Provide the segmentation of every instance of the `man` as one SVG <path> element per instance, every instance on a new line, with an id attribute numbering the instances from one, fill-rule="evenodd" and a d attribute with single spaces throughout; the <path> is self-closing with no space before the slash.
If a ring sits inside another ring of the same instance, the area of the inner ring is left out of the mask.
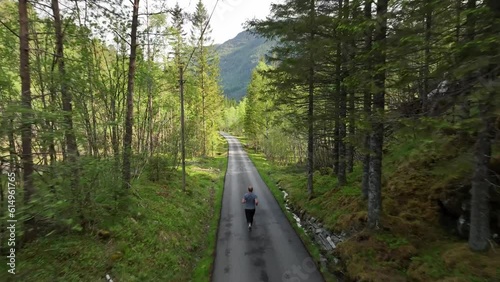
<path id="1" fill-rule="evenodd" d="M 258 200 L 256 195 L 253 192 L 253 188 L 254 187 L 250 186 L 248 188 L 248 192 L 246 193 L 245 194 L 242 200 L 242 203 L 245 204 L 245 213 L 248 225 L 248 230 L 251 230 L 253 222 L 253 218 L 255 213 L 255 209 L 258 204 Z"/>

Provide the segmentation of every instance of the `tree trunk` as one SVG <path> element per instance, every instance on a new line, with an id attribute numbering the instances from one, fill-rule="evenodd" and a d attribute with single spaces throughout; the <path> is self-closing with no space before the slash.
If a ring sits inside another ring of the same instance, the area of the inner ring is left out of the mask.
<path id="1" fill-rule="evenodd" d="M 424 54 L 423 77 L 423 90 L 421 93 L 422 112 L 426 112 L 428 110 L 427 103 L 427 96 L 430 91 L 429 86 L 429 76 L 430 58 L 430 54 L 432 19 L 432 13 L 431 0 L 426 0 L 424 8 L 425 10 L 425 47 Z"/>
<path id="2" fill-rule="evenodd" d="M 338 102 L 339 104 L 339 119 L 338 154 L 339 161 L 338 166 L 338 172 L 337 177 L 339 186 L 343 186 L 347 183 L 346 176 L 346 146 L 345 142 L 346 136 L 346 122 L 347 112 L 346 105 L 347 101 L 346 92 L 346 88 L 344 84 L 344 75 L 345 61 L 344 59 L 345 55 L 343 51 L 344 45 L 342 42 L 342 36 L 345 34 L 338 33 L 339 38 L 339 42 L 337 45 L 337 88 L 337 92 L 339 96 Z M 339 10 L 339 18 L 342 22 L 344 18 L 344 13 L 343 0 L 338 0 Z"/>
<path id="3" fill-rule="evenodd" d="M 374 79 L 376 90 L 373 99 L 373 108 L 374 112 L 373 121 L 373 132 L 370 144 L 372 154 L 370 157 L 370 172 L 368 206 L 368 226 L 375 229 L 379 224 L 382 206 L 381 199 L 382 156 L 383 141 L 384 133 L 384 124 L 385 88 L 385 81 L 386 77 L 385 68 L 386 57 L 385 53 L 386 43 L 387 19 L 387 10 L 388 0 L 379 0 L 377 3 L 377 13 L 378 21 L 375 34 L 375 40 L 377 47 L 374 58 L 377 68 Z"/>
<path id="4" fill-rule="evenodd" d="M 123 180 L 122 187 L 125 190 L 131 187 L 131 159 L 132 151 L 133 117 L 133 103 L 134 83 L 136 67 L 137 32 L 138 24 L 138 20 L 139 0 L 134 0 L 133 9 L 133 13 L 131 31 L 131 39 L 130 54 L 128 76 L 126 107 L 125 130 L 123 145 L 123 161 L 122 176 Z"/>
<path id="5" fill-rule="evenodd" d="M 308 106 L 308 113 L 307 117 L 308 125 L 308 181 L 307 185 L 308 193 L 309 197 L 312 197 L 313 193 L 313 184 L 314 162 L 314 146 L 313 144 L 314 140 L 313 135 L 314 137 L 314 116 L 313 118 L 314 110 L 313 112 L 314 106 L 314 80 L 313 82 L 314 74 L 314 68 L 311 66 L 309 76 L 309 83 Z"/>
<path id="6" fill-rule="evenodd" d="M 488 166 L 491 158 L 491 141 L 494 137 L 495 130 L 494 125 L 495 118 L 491 113 L 491 105 L 487 104 L 493 99 L 494 95 L 490 95 L 491 100 L 483 101 L 480 107 L 480 111 L 483 127 L 480 131 L 475 146 L 475 167 L 471 192 L 472 196 L 471 201 L 471 218 L 469 242 L 469 247 L 474 251 L 484 251 L 489 249 L 490 229 L 490 223 L 489 192 L 491 180 Z"/>
<path id="7" fill-rule="evenodd" d="M 348 94 L 348 129 L 349 137 L 347 143 L 347 154 L 346 159 L 347 173 L 352 173 L 354 169 L 354 163 L 355 147 L 354 143 L 356 131 L 356 94 L 354 89 L 350 89 L 347 94 Z M 348 77 L 353 73 L 358 71 L 355 60 L 356 56 L 356 40 L 349 40 L 347 51 L 347 57 L 349 61 L 348 65 L 348 69 L 346 73 L 346 77 Z M 354 2 L 351 10 L 347 9 L 348 12 L 346 18 L 349 19 L 349 14 L 352 14 L 352 18 L 357 20 L 359 16 L 358 10 Z M 348 9 L 349 1 L 346 1 L 346 5 Z"/>
<path id="8" fill-rule="evenodd" d="M 309 69 L 308 86 L 308 111 L 307 115 L 308 131 L 308 180 L 307 185 L 309 199 L 313 197 L 313 184 L 314 162 L 314 96 L 314 78 L 315 74 L 313 50 L 309 47 L 310 65 Z M 314 21 L 315 13 L 315 0 L 310 0 L 310 18 L 312 24 Z M 311 31 L 309 38 L 310 39 L 309 43 L 310 47 L 311 47 L 314 41 L 315 35 L 313 31 Z M 314 27 L 311 24 L 311 29 Z"/>
<path id="9" fill-rule="evenodd" d="M 19 171 L 17 155 L 14 133 L 14 122 L 13 118 L 9 118 L 9 123 L 8 121 L 9 126 L 8 131 L 9 149 L 10 159 L 10 165 L 11 171 L 15 171 L 16 175 L 19 175 Z"/>
<path id="10" fill-rule="evenodd" d="M 180 80 L 179 78 L 180 85 L 180 89 L 181 123 L 181 142 L 182 174 L 182 186 L 184 192 L 186 189 L 186 176 L 185 161 L 186 157 L 185 148 L 185 126 L 184 99 L 184 70 L 182 65 L 179 65 L 180 75 Z M 180 59 L 180 53 L 179 55 L 179 61 Z"/>
<path id="11" fill-rule="evenodd" d="M 150 53 L 149 40 L 148 38 L 148 66 L 149 70 L 148 79 L 148 104 L 147 113 L 148 111 L 147 118 L 148 125 L 147 134 L 147 141 L 149 149 L 149 156 L 152 157 L 153 155 L 154 148 L 153 143 L 153 105 L 152 78 L 151 65 L 153 62 L 153 60 Z M 149 35 L 148 33 L 148 37 L 149 39 Z"/>
<path id="12" fill-rule="evenodd" d="M 363 147 L 364 151 L 363 160 L 362 193 L 365 199 L 368 199 L 369 181 L 370 159 L 370 130 L 366 128 L 364 131 L 364 138 Z M 368 81 L 364 84 L 369 86 L 365 87 L 363 101 L 364 99 L 363 107 L 364 115 L 365 119 L 364 120 L 365 124 L 369 124 L 371 115 L 372 96 L 370 87 L 372 82 L 371 65 L 371 60 L 369 57 L 367 60 L 366 72 Z M 369 25 L 365 33 L 365 53 L 368 54 L 372 51 L 372 30 Z M 365 0 L 364 12 L 364 16 L 366 21 L 371 21 L 371 12 L 372 0 Z"/>
<path id="13" fill-rule="evenodd" d="M 31 95 L 31 88 L 29 58 L 29 35 L 28 28 L 29 24 L 28 17 L 28 0 L 20 0 L 18 8 L 19 12 L 20 31 L 19 35 L 20 39 L 20 66 L 21 88 L 22 93 L 21 96 L 23 111 L 21 115 L 22 120 L 21 125 L 22 153 L 21 158 L 23 166 L 24 203 L 27 205 L 35 191 L 34 189 L 32 176 L 34 168 L 33 169 L 32 144 L 32 108 L 31 104 L 32 100 Z"/>
<path id="14" fill-rule="evenodd" d="M 472 75 L 465 75 L 465 81 L 461 82 L 462 85 L 464 85 L 465 92 L 463 96 L 462 102 L 460 106 L 460 118 L 463 120 L 470 118 L 470 102 L 469 97 L 472 87 L 471 83 L 472 79 Z M 475 38 L 475 29 L 476 21 L 474 13 L 469 13 L 466 18 L 466 22 L 465 41 L 468 42 L 472 42 Z M 472 11 L 476 9 L 476 0 L 468 0 L 465 8 L 469 11 Z M 461 58 L 462 60 L 467 58 Z"/>
<path id="15" fill-rule="evenodd" d="M 60 78 L 59 79 L 61 88 L 62 108 L 64 115 L 64 129 L 66 148 L 67 158 L 69 169 L 70 186 L 73 193 L 75 203 L 77 203 L 76 210 L 77 208 L 82 227 L 86 228 L 87 223 L 84 214 L 85 206 L 88 200 L 86 197 L 81 198 L 82 196 L 78 190 L 79 182 L 79 172 L 77 160 L 78 154 L 77 144 L 73 128 L 72 111 L 72 100 L 71 93 L 68 92 L 67 87 L 64 51 L 64 37 L 62 29 L 62 23 L 58 0 L 53 0 L 51 1 L 54 19 L 54 24 L 56 39 L 56 55 Z"/>
<path id="16" fill-rule="evenodd" d="M 498 65 L 492 62 L 484 72 L 488 81 L 482 84 L 487 86 L 488 95 L 479 101 L 479 113 L 482 123 L 482 127 L 479 132 L 475 147 L 475 169 L 472 184 L 471 195 L 472 193 L 471 206 L 471 219 L 469 241 L 469 247 L 474 251 L 484 251 L 489 249 L 490 245 L 489 241 L 490 237 L 490 210 L 489 203 L 490 199 L 489 192 L 492 183 L 490 173 L 489 165 L 492 152 L 492 141 L 495 137 L 496 130 L 495 125 L 495 106 L 494 101 L 498 94 L 493 85 L 499 74 Z M 486 30 L 486 33 L 491 36 L 500 33 L 500 27 L 494 23 L 500 19 L 500 2 L 493 0 L 486 1 L 486 4 L 490 9 L 492 13 L 492 18 L 489 26 Z M 489 46 L 488 55 L 496 55 L 498 52 L 499 44 L 494 43 Z"/>
<path id="17" fill-rule="evenodd" d="M 111 119 L 112 123 L 111 128 L 111 139 L 113 154 L 117 165 L 119 162 L 119 148 L 118 131 L 117 118 L 116 99 L 116 95 L 115 97 L 111 97 L 110 105 L 111 111 Z"/>
<path id="18" fill-rule="evenodd" d="M 203 43 L 204 41 L 203 36 L 201 36 L 199 50 L 200 48 L 200 73 L 201 85 L 202 107 L 202 139 L 203 143 L 202 148 L 202 156 L 206 156 L 206 144 L 207 140 L 206 135 L 206 113 L 205 109 L 206 105 L 206 96 L 204 76 L 204 63 L 205 65 L 203 47 L 204 49 Z"/>

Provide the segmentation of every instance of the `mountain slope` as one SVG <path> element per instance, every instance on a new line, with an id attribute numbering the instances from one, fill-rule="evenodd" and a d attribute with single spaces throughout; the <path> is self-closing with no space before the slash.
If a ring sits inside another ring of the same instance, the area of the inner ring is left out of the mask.
<path id="1" fill-rule="evenodd" d="M 220 70 L 223 88 L 226 97 L 239 101 L 245 96 L 247 87 L 251 77 L 251 73 L 257 64 L 260 58 L 263 58 L 266 52 L 270 50 L 272 43 L 261 37 L 255 36 L 246 31 L 243 31 L 234 38 L 229 40 L 222 44 L 215 46 L 220 58 Z"/>

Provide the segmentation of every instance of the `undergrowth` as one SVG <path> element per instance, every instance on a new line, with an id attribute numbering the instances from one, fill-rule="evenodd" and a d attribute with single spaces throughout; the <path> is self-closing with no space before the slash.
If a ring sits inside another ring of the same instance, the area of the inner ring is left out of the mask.
<path id="1" fill-rule="evenodd" d="M 92 197 L 95 208 L 87 215 L 95 218 L 87 231 L 77 228 L 58 228 L 61 215 L 53 214 L 45 214 L 43 208 L 37 207 L 39 214 L 43 214 L 47 226 L 35 240 L 24 245 L 17 253 L 16 275 L 7 277 L 6 263 L 1 263 L 0 268 L 2 280 L 9 279 L 13 281 L 105 281 L 106 273 L 115 281 L 209 281 L 213 260 L 225 171 L 227 166 L 227 145 L 223 142 L 216 157 L 188 160 L 187 165 L 186 192 L 181 189 L 181 170 L 168 171 L 168 177 L 151 177 L 151 173 L 147 173 L 135 181 L 125 197 L 126 208 L 122 209 L 113 204 L 106 204 L 105 197 L 98 190 L 105 187 L 94 186 Z M 92 183 L 113 183 L 112 177 L 108 174 Z M 160 156 L 155 165 L 163 163 Z"/>
<path id="2" fill-rule="evenodd" d="M 330 174 L 322 174 L 317 171 L 314 175 L 314 198 L 308 199 L 307 191 L 307 177 L 303 169 L 294 165 L 280 166 L 268 162 L 262 153 L 248 152 L 261 175 L 265 175 L 267 184 L 278 183 L 289 195 L 291 203 L 296 210 L 304 211 L 318 219 L 330 230 L 335 232 L 355 230 L 345 242 L 339 244 L 335 254 L 342 259 L 348 278 L 358 281 L 500 281 L 500 252 L 497 248 L 485 253 L 475 253 L 469 250 L 467 243 L 453 235 L 440 225 L 437 199 L 442 199 L 469 185 L 472 172 L 472 147 L 471 140 L 455 134 L 408 132 L 402 130 L 392 137 L 386 145 L 383 166 L 383 211 L 380 230 L 374 231 L 366 231 L 367 206 L 361 195 L 362 166 L 356 165 L 352 173 L 348 175 L 348 184 L 340 188 L 335 177 Z M 492 159 L 498 159 L 498 152 Z M 329 269 L 336 268 L 330 264 Z"/>

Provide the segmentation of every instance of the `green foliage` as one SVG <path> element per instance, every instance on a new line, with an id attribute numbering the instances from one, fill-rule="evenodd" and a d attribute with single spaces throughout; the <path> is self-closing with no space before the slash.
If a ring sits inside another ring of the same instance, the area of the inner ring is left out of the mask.
<path id="1" fill-rule="evenodd" d="M 247 137 L 250 137 L 256 148 L 258 145 L 258 139 L 262 136 L 268 136 L 270 128 L 274 118 L 271 110 L 273 106 L 271 99 L 267 99 L 266 94 L 269 94 L 270 86 L 269 81 L 265 79 L 261 73 L 267 71 L 268 68 L 263 61 L 260 61 L 255 70 L 253 71 L 251 80 L 247 90 L 244 125 L 245 133 Z"/>
<path id="2" fill-rule="evenodd" d="M 163 182 L 170 179 L 171 175 L 171 169 L 169 166 L 171 162 L 167 157 L 163 156 L 152 156 L 148 161 L 146 166 L 144 170 L 145 175 L 148 180 L 152 182 L 157 182 L 161 181 Z"/>
<path id="3" fill-rule="evenodd" d="M 224 104 L 225 108 L 223 113 L 223 117 L 220 122 L 219 128 L 224 131 L 231 132 L 236 135 L 240 135 L 243 134 L 244 128 L 244 121 L 246 114 L 245 112 L 247 100 L 245 98 L 237 104 L 231 100 L 225 100 Z"/>
<path id="4" fill-rule="evenodd" d="M 191 153 L 195 156 L 204 156 L 213 154 L 217 137 L 217 128 L 219 124 L 224 110 L 221 106 L 223 102 L 222 92 L 219 85 L 219 59 L 213 47 L 209 46 L 211 42 L 210 34 L 212 29 L 207 25 L 209 18 L 208 13 L 202 1 L 199 1 L 195 12 L 192 18 L 193 27 L 191 31 L 191 40 L 194 47 L 192 60 L 190 69 L 192 73 L 192 78 L 190 95 L 185 98 L 188 103 L 189 130 L 190 146 Z"/>
<path id="5" fill-rule="evenodd" d="M 406 238 L 402 237 L 398 237 L 392 234 L 382 233 L 378 233 L 374 236 L 377 240 L 385 242 L 389 248 L 390 249 L 396 249 L 402 246 L 409 244 L 409 242 Z"/>

